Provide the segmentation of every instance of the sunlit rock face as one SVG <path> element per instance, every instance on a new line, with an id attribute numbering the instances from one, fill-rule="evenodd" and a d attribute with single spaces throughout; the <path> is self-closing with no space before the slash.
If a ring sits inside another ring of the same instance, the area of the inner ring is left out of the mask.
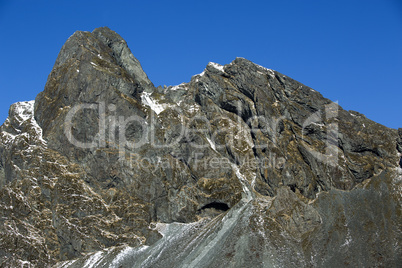
<path id="1" fill-rule="evenodd" d="M 190 81 L 177 86 L 154 87 L 123 39 L 105 26 L 90 32 L 76 32 L 67 41 L 61 50 L 43 91 L 33 101 L 12 104 L 9 116 L 0 129 L 0 266 L 10 267 L 296 267 L 397 267 L 402 252 L 400 247 L 401 225 L 402 132 L 382 126 L 353 111 L 346 111 L 314 90 L 282 74 L 239 57 L 225 66 L 210 62 L 203 72 L 192 77 Z"/>

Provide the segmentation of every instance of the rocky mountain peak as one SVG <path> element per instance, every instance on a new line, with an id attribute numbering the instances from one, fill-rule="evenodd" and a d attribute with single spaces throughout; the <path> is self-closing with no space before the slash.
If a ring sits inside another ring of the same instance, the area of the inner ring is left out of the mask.
<path id="1" fill-rule="evenodd" d="M 67 41 L 61 50 L 44 89 L 33 101 L 11 105 L 9 117 L 0 129 L 0 266 L 6 266 L 105 267 L 222 267 L 228 266 L 279 267 L 308 266 L 316 267 L 395 266 L 401 249 L 397 246 L 401 230 L 401 130 L 389 129 L 368 119 L 359 113 L 345 110 L 316 91 L 278 72 L 258 65 L 241 57 L 226 65 L 210 62 L 202 73 L 193 76 L 189 82 L 174 86 L 155 88 L 121 37 L 105 26 L 90 32 L 76 32 Z"/>
<path id="2" fill-rule="evenodd" d="M 79 74 L 84 76 L 94 71 L 90 67 L 94 68 L 97 72 L 102 72 L 108 75 L 121 76 L 136 85 L 130 89 L 122 87 L 118 88 L 124 93 L 130 95 L 134 95 L 141 92 L 145 89 L 153 86 L 142 68 L 140 63 L 132 54 L 127 45 L 126 41 L 113 31 L 106 27 L 94 29 L 93 33 L 80 31 L 75 32 L 66 42 L 63 46 L 59 54 L 51 74 L 49 78 L 51 78 L 53 73 L 57 73 L 61 70 Z"/>
<path id="3" fill-rule="evenodd" d="M 148 89 L 153 87 L 153 84 L 152 84 L 143 70 L 140 63 L 133 55 L 127 45 L 126 41 L 119 35 L 113 31 L 106 27 L 103 27 L 95 29 L 95 30 L 91 33 L 99 39 L 103 41 L 103 43 L 110 47 L 117 62 L 121 66 L 141 85 L 142 90 Z"/>
<path id="4" fill-rule="evenodd" d="M 139 99 L 140 93 L 145 90 L 149 91 L 153 91 L 153 85 L 144 72 L 139 62 L 132 54 L 125 41 L 116 33 L 105 27 L 95 29 L 92 33 L 79 31 L 75 32 L 62 47 L 55 64 L 49 76 L 44 91 L 39 94 L 36 99 L 35 112 L 35 117 L 40 125 L 44 128 L 45 136 L 47 132 L 62 121 L 63 117 L 59 117 L 59 113 L 63 113 L 68 108 L 78 102 L 85 103 L 94 103 L 100 100 L 115 99 L 121 94 L 130 98 L 134 101 Z"/>

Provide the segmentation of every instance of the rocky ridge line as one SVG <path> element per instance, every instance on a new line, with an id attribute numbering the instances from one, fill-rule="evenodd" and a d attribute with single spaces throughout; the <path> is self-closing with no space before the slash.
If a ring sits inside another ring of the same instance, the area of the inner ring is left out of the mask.
<path id="1" fill-rule="evenodd" d="M 284 75 L 239 57 L 225 66 L 210 62 L 202 73 L 191 78 L 190 82 L 172 87 L 154 87 L 122 38 L 108 28 L 99 28 L 91 32 L 77 32 L 71 36 L 61 50 L 44 89 L 33 102 L 15 104 L 11 108 L 9 117 L 0 129 L 0 177 L 1 213 L 0 266 L 34 265 L 39 267 L 62 261 L 56 267 L 214 267 L 251 265 L 255 267 L 300 265 L 318 267 L 330 267 L 368 265 L 395 266 L 401 251 L 398 240 L 401 229 L 400 218 L 402 132 L 384 127 L 353 111 L 346 111 L 314 90 Z M 120 144 L 119 133 L 110 122 L 119 117 L 137 116 L 139 124 L 132 123 L 125 131 L 124 138 L 131 141 L 144 139 L 143 147 L 135 148 Z M 76 113 L 69 125 L 66 119 L 76 104 L 87 104 L 99 108 Z M 79 142 L 95 142 L 98 146 L 82 148 L 72 145 L 65 133 L 68 128 Z M 251 165 L 252 160 L 267 160 L 267 165 Z M 223 164 L 211 169 L 214 159 L 225 160 Z M 147 165 L 140 165 L 132 159 L 151 160 Z M 105 132 L 99 131 L 100 122 L 104 122 Z M 204 120 L 193 120 L 200 115 Z"/>

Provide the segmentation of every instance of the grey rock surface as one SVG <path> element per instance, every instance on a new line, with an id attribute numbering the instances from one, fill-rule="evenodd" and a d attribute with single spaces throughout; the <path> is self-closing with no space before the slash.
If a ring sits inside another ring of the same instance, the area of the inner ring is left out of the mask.
<path id="1" fill-rule="evenodd" d="M 193 76 L 188 83 L 166 87 L 154 87 L 123 39 L 104 26 L 91 32 L 76 32 L 67 41 L 61 50 L 43 91 L 31 102 L 18 103 L 11 106 L 9 117 L 0 129 L 0 266 L 111 267 L 355 267 L 397 267 L 401 257 L 401 228 L 402 130 L 389 129 L 368 119 L 358 112 L 346 111 L 314 90 L 280 73 L 239 58 L 224 66 L 210 62 L 201 74 Z"/>

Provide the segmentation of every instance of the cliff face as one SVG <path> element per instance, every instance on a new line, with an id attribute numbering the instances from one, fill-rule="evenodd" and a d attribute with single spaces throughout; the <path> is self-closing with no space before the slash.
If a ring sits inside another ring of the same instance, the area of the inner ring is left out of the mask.
<path id="1" fill-rule="evenodd" d="M 202 73 L 191 78 L 190 82 L 172 87 L 154 87 L 121 37 L 107 28 L 99 28 L 91 32 L 75 32 L 61 50 L 44 90 L 31 102 L 18 103 L 11 106 L 9 117 L 0 129 L 0 264 L 4 266 L 31 265 L 38 266 L 83 267 L 241 267 L 247 264 L 254 267 L 311 266 L 317 267 L 364 266 L 396 266 L 400 261 L 402 150 L 402 132 L 382 126 L 353 111 L 346 111 L 314 90 L 284 75 L 240 58 L 225 66 L 210 62 Z"/>

